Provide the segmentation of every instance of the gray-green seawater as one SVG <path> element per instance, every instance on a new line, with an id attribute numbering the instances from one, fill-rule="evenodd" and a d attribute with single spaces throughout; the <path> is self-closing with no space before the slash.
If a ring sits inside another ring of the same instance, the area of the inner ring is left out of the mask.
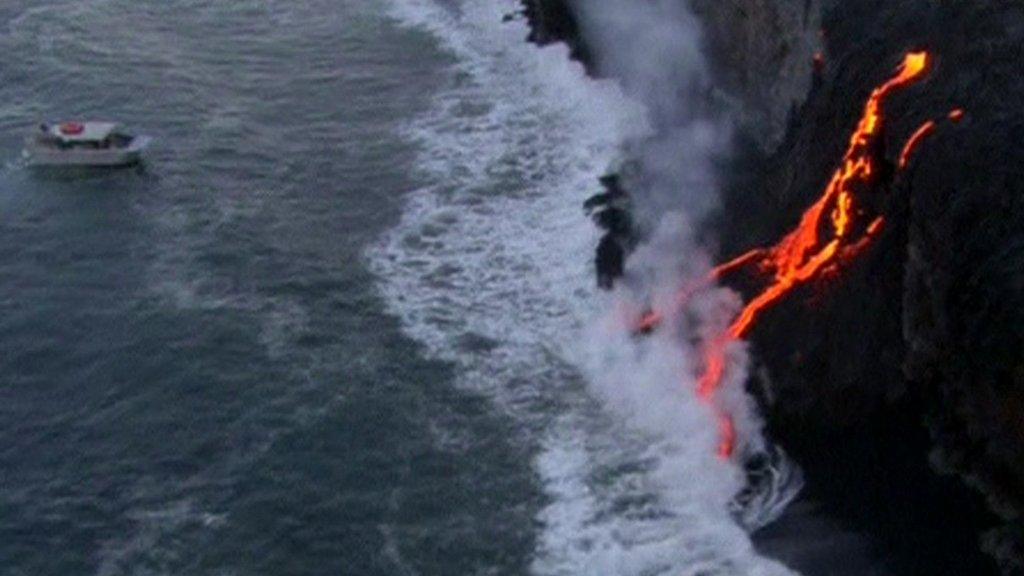
<path id="1" fill-rule="evenodd" d="M 517 521 L 492 522 L 472 495 L 495 492 L 488 514 L 532 500 L 535 491 L 514 447 L 498 440 L 473 446 L 474 466 L 442 453 L 432 444 L 430 429 L 437 411 L 496 440 L 507 423 L 492 415 L 482 400 L 452 390 L 450 368 L 424 358 L 384 309 L 363 259 L 364 248 L 397 220 L 410 180 L 413 146 L 397 134 L 398 126 L 425 109 L 448 61 L 427 33 L 396 28 L 377 3 L 365 1 L 242 2 L 73 0 L 5 4 L 0 15 L 0 151 L 7 163 L 0 180 L 0 574 L 397 574 L 408 554 L 419 571 L 472 574 L 481 565 L 517 572 L 530 545 L 529 511 Z M 157 138 L 143 170 L 35 174 L 17 163 L 22 135 L 38 120 L 110 117 Z"/>
<path id="2" fill-rule="evenodd" d="M 625 140 L 643 133 L 643 113 L 610 82 L 591 81 L 560 47 L 541 50 L 524 43 L 525 25 L 500 21 L 517 3 L 498 0 L 459 3 L 424 0 L 10 0 L 0 7 L 0 484 L 0 575 L 589 574 L 748 573 L 762 564 L 728 514 L 698 497 L 728 471 L 705 477 L 703 460 L 689 466 L 672 440 L 634 426 L 586 383 L 577 347 L 607 302 L 594 292 L 590 261 L 598 233 L 580 209 Z M 113 119 L 157 139 L 139 170 L 36 172 L 19 160 L 22 138 L 37 122 L 70 119 Z M 679 479 L 679 492 L 660 481 L 666 469 Z"/>

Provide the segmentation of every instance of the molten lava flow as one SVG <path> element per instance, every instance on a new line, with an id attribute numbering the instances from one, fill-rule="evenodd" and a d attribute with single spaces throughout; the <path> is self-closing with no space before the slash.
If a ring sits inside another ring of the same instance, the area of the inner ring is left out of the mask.
<path id="1" fill-rule="evenodd" d="M 938 129 L 938 123 L 933 120 L 929 120 L 922 125 L 910 138 L 906 144 L 900 156 L 900 169 L 906 168 L 916 151 L 924 140 L 933 134 Z M 949 121 L 955 124 L 960 122 L 963 118 L 965 113 L 962 109 L 957 108 L 948 113 L 947 117 Z"/>
<path id="2" fill-rule="evenodd" d="M 893 91 L 911 85 L 923 77 L 930 62 L 927 52 L 915 52 L 906 56 L 896 75 L 872 92 L 840 166 L 836 171 L 821 197 L 804 213 L 797 227 L 774 246 L 751 251 L 714 269 L 703 286 L 750 267 L 769 277 L 767 286 L 745 306 L 725 332 L 709 342 L 704 352 L 704 371 L 698 383 L 697 394 L 703 401 L 712 402 L 727 373 L 729 350 L 732 344 L 747 337 L 762 315 L 797 288 L 847 264 L 865 249 L 880 234 L 885 222 L 881 216 L 866 218 L 866 209 L 858 203 L 858 193 L 870 190 L 885 161 L 881 156 L 878 140 L 885 120 L 883 105 Z M 731 414 L 719 414 L 721 441 L 718 452 L 724 459 L 732 456 L 736 443 L 736 430 Z M 930 121 L 920 128 L 909 140 L 900 157 L 899 168 L 904 168 L 919 144 L 936 129 L 937 123 Z M 662 322 L 663 314 L 653 310 L 640 321 L 639 331 L 650 332 Z M 680 294 L 681 306 L 695 292 L 691 287 Z M 949 116 L 950 120 L 957 121 L 963 116 L 963 111 L 955 110 Z"/>
<path id="3" fill-rule="evenodd" d="M 935 121 L 930 120 L 925 123 L 916 131 L 913 134 L 906 144 L 901 154 L 899 162 L 899 168 L 904 169 L 909 163 L 910 159 L 923 140 L 932 134 L 937 128 Z"/>
<path id="4" fill-rule="evenodd" d="M 727 459 L 731 457 L 735 449 L 736 437 L 735 425 L 732 417 L 725 415 L 719 415 L 719 421 L 720 435 L 721 439 L 718 449 L 718 455 L 723 459 Z"/>

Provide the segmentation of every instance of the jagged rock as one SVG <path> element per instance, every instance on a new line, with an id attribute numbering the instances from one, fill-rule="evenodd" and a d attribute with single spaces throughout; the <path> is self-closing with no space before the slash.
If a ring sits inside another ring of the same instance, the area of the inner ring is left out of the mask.
<path id="1" fill-rule="evenodd" d="M 595 265 L 597 273 L 597 283 L 599 288 L 606 290 L 612 289 L 616 280 L 623 276 L 625 261 L 625 249 L 622 245 L 613 235 L 607 234 L 601 240 L 597 249 Z"/>
<path id="2" fill-rule="evenodd" d="M 632 249 L 634 242 L 633 224 L 629 204 L 629 196 L 622 185 L 618 174 L 609 174 L 599 179 L 604 191 L 593 196 L 584 203 L 584 209 L 589 213 L 596 224 L 606 231 L 597 248 L 595 262 L 598 287 L 607 290 L 612 289 L 616 280 L 624 275 L 626 255 Z"/>
<path id="3" fill-rule="evenodd" d="M 591 53 L 584 42 L 579 30 L 579 24 L 571 6 L 571 0 L 521 0 L 523 11 L 531 26 L 531 32 L 528 40 L 542 45 L 557 42 L 565 42 L 570 48 L 572 57 L 582 62 L 589 70 L 593 71 L 593 61 Z"/>

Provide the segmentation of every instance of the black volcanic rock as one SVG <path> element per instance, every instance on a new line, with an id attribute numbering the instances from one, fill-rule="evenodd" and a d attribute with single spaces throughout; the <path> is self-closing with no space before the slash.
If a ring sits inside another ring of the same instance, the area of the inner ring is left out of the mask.
<path id="1" fill-rule="evenodd" d="M 998 559 L 1003 574 L 1024 574 L 1024 165 L 1024 4 L 1013 0 L 824 0 L 693 0 L 705 21 L 722 83 L 763 126 L 746 128 L 749 145 L 732 167 L 721 216 L 709 226 L 725 257 L 779 240 L 822 191 L 839 162 L 871 89 L 888 78 L 908 50 L 928 49 L 935 57 L 928 80 L 894 95 L 886 110 L 885 156 L 894 163 L 903 143 L 925 119 L 943 119 L 954 107 L 966 110 L 961 124 L 944 120 L 904 172 L 879 185 L 872 207 L 886 215 L 886 233 L 853 266 L 795 294 L 766 317 L 753 336 L 754 353 L 768 377 L 751 388 L 771 390 L 761 397 L 771 433 L 807 468 L 812 493 L 835 506 L 830 511 L 881 538 L 883 551 L 903 555 L 896 573 L 983 573 L 996 570 L 970 554 L 982 549 Z M 563 39 L 587 55 L 566 0 L 525 0 L 541 40 Z M 811 74 L 812 34 L 820 21 L 824 65 Z M 965 485 L 984 493 L 990 513 L 982 510 Z M 617 268 L 616 256 L 602 245 L 603 256 Z M 783 108 L 789 121 L 778 123 Z"/>
<path id="2" fill-rule="evenodd" d="M 572 57 L 582 62 L 589 70 L 593 71 L 593 60 L 591 52 L 584 42 L 579 29 L 579 24 L 571 6 L 571 0 L 521 0 L 524 14 L 530 23 L 531 33 L 528 40 L 543 45 L 555 42 L 565 42 L 570 48 Z"/>
<path id="3" fill-rule="evenodd" d="M 766 151 L 777 146 L 784 134 L 794 109 L 802 103 L 812 83 L 813 62 L 821 47 L 820 0 L 689 0 L 690 6 L 701 19 L 706 33 L 705 43 L 718 76 L 718 84 L 741 102 L 735 114 L 743 129 Z"/>
<path id="4" fill-rule="evenodd" d="M 929 80 L 893 98 L 887 111 L 889 148 L 896 151 L 917 126 L 929 118 L 944 118 L 953 107 L 966 109 L 966 119 L 957 126 L 946 120 L 892 187 L 886 209 L 888 234 L 860 264 L 814 294 L 788 302 L 754 336 L 758 352 L 769 368 L 777 401 L 769 415 L 780 431 L 800 421 L 802 430 L 781 434 L 784 443 L 813 430 L 842 430 L 856 436 L 865 419 L 901 419 L 928 424 L 933 444 L 931 462 L 982 489 L 1006 524 L 986 537 L 988 550 L 1001 553 L 1004 571 L 1021 570 L 1020 514 L 1024 507 L 1024 172 L 1024 82 L 1018 62 L 1024 42 L 1024 7 L 1013 2 L 938 3 L 922 2 L 852 2 L 835 5 L 826 18 L 830 64 L 823 84 L 802 109 L 785 148 L 763 163 L 764 172 L 754 177 L 768 193 L 753 200 L 738 190 L 726 200 L 728 208 L 758 215 L 742 229 L 726 228 L 726 245 L 736 252 L 748 246 L 751 229 L 759 239 L 778 237 L 821 191 L 872 87 L 884 80 L 907 49 L 922 48 L 933 51 L 936 63 Z"/>
<path id="5" fill-rule="evenodd" d="M 616 280 L 623 276 L 627 254 L 634 246 L 634 227 L 630 210 L 630 198 L 623 186 L 619 175 L 612 174 L 601 177 L 600 182 L 604 191 L 593 196 L 585 202 L 584 207 L 598 226 L 606 231 L 597 248 L 595 262 L 598 287 L 607 290 L 612 289 Z"/>

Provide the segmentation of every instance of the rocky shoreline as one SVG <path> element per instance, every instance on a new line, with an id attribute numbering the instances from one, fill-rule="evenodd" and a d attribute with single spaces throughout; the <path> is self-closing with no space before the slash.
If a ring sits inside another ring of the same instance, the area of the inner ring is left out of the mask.
<path id="1" fill-rule="evenodd" d="M 703 22 L 720 84 L 738 104 L 742 146 L 729 171 L 722 212 L 709 226 L 726 257 L 777 239 L 821 191 L 839 158 L 865 97 L 909 49 L 929 49 L 937 56 L 930 79 L 907 97 L 892 100 L 888 157 L 924 121 L 959 107 L 967 111 L 963 123 L 942 127 L 904 174 L 893 181 L 886 196 L 887 231 L 877 246 L 842 277 L 782 305 L 752 338 L 762 377 L 750 387 L 771 392 L 759 395 L 771 433 L 808 470 L 809 492 L 829 513 L 869 535 L 880 554 L 895 557 L 894 574 L 997 572 L 1016 573 L 1024 571 L 1024 310 L 1024 109 L 1020 101 L 1024 86 L 1017 64 L 1024 38 L 1024 7 L 1008 0 L 983 2 L 763 0 L 693 0 L 690 5 Z M 635 237 L 625 193 L 616 181 L 605 181 L 606 193 L 591 205 L 608 232 L 596 259 L 604 285 L 619 272 Z M 593 73 L 600 71 L 566 0 L 524 0 L 536 42 L 566 41 Z"/>

